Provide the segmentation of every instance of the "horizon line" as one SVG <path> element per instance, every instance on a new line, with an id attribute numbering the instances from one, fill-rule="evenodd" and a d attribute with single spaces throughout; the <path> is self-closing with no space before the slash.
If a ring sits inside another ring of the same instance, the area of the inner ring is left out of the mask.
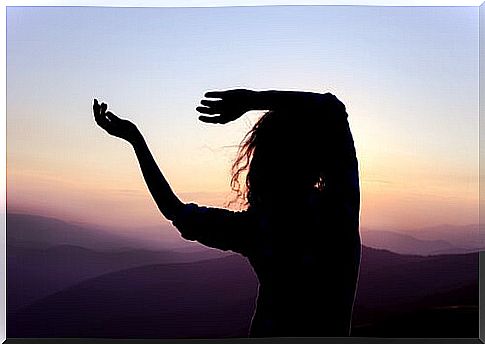
<path id="1" fill-rule="evenodd" d="M 7 210 L 5 214 L 5 220 L 8 215 L 23 215 L 35 217 L 40 217 L 55 220 L 69 224 L 73 225 L 90 226 L 108 229 L 122 228 L 126 229 L 131 228 L 151 228 L 156 227 L 159 225 L 138 226 L 140 227 L 131 226 L 125 227 L 127 226 L 104 225 L 91 222 L 70 220 L 65 218 L 49 215 L 44 213 L 36 212 L 28 212 L 19 210 L 9 211 Z M 402 231 L 426 229 L 437 227 L 465 227 L 476 226 L 480 227 L 485 225 L 478 222 L 477 223 L 457 224 L 444 223 L 433 225 L 423 226 L 412 228 L 403 228 Z M 372 227 L 366 226 L 359 226 L 360 231 L 389 231 L 399 233 L 399 230 L 393 229 L 389 226 Z M 160 226 L 171 225 L 169 220 L 164 219 L 160 222 Z"/>

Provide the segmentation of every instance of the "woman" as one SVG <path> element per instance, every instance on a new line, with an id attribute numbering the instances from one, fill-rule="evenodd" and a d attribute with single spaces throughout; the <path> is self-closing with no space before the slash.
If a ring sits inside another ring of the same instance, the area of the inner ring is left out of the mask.
<path id="1" fill-rule="evenodd" d="M 202 122 L 223 124 L 237 119 L 250 110 L 268 110 L 247 135 L 241 146 L 233 168 L 232 186 L 246 202 L 247 210 L 235 212 L 225 209 L 204 207 L 191 203 L 185 204 L 179 200 L 160 171 L 141 134 L 133 123 L 117 117 L 95 99 L 93 108 L 96 122 L 110 134 L 126 140 L 132 144 L 148 187 L 159 209 L 188 240 L 195 240 L 207 246 L 237 252 L 247 257 L 259 279 L 259 288 L 256 311 L 253 317 L 249 336 L 255 337 L 279 336 L 348 336 L 359 270 L 361 246 L 359 232 L 360 196 L 357 159 L 344 105 L 332 94 L 285 91 L 255 91 L 238 89 L 205 93 L 210 100 L 203 100 L 197 110 L 203 114 L 199 118 Z M 240 189 L 239 176 L 247 171 L 244 190 Z"/>

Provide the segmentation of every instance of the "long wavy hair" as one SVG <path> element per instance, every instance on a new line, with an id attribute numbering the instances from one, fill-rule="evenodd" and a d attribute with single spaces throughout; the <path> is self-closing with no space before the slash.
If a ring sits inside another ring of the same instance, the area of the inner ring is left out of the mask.
<path id="1" fill-rule="evenodd" d="M 265 113 L 246 135 L 241 143 L 235 160 L 232 167 L 231 189 L 236 192 L 236 199 L 245 206 L 266 206 L 285 201 L 289 196 L 295 201 L 295 196 L 309 190 L 323 191 L 325 187 L 325 179 L 327 164 L 331 150 L 328 143 L 330 134 L 323 134 L 323 127 L 328 125 L 328 120 L 324 121 L 325 114 L 310 111 L 278 110 L 273 110 Z M 244 187 L 241 187 L 241 177 L 246 174 Z"/>

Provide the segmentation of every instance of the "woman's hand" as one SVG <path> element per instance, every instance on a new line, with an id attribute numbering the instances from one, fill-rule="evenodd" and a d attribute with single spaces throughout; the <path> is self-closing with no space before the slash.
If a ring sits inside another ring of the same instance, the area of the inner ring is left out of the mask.
<path id="1" fill-rule="evenodd" d="M 202 100 L 201 102 L 202 106 L 195 108 L 199 112 L 210 116 L 204 116 L 206 115 L 199 116 L 199 121 L 200 120 L 206 123 L 211 123 L 224 124 L 236 120 L 248 111 L 256 109 L 255 104 L 257 92 L 244 89 L 233 89 L 233 90 L 206 92 L 205 96 L 207 98 L 219 98 L 219 100 Z"/>
<path id="2" fill-rule="evenodd" d="M 121 138 L 131 143 L 132 143 L 139 137 L 140 133 L 136 125 L 129 121 L 118 117 L 111 112 L 107 111 L 107 105 L 103 102 L 100 106 L 97 100 L 98 99 L 94 99 L 93 108 L 94 115 L 96 123 L 105 130 L 111 135 Z"/>

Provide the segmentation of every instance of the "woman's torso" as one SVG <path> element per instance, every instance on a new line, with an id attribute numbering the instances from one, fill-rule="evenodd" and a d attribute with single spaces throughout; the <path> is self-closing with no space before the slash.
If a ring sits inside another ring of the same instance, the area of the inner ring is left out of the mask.
<path id="1" fill-rule="evenodd" d="M 260 282 L 256 312 L 253 318 L 250 335 L 254 337 L 275 336 L 345 336 L 349 335 L 352 308 L 354 299 L 360 259 L 360 238 L 358 228 L 358 214 L 350 214 L 343 209 L 328 202 L 324 194 L 315 193 L 293 206 L 283 206 L 274 211 L 257 212 L 256 221 L 258 239 L 254 238 L 252 247 L 247 256 L 257 275 Z"/>

